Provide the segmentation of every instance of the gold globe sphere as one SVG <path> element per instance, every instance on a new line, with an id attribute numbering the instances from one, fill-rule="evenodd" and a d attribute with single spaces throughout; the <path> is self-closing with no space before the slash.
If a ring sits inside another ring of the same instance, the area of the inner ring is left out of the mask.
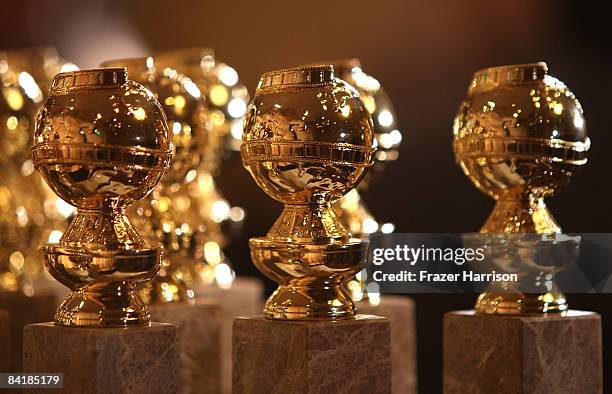
<path id="1" fill-rule="evenodd" d="M 587 161 L 586 154 L 590 146 L 582 108 L 575 96 L 561 81 L 549 75 L 546 63 L 530 64 L 488 68 L 475 73 L 469 88 L 467 97 L 461 106 L 454 122 L 454 149 L 457 161 L 466 175 L 478 188 L 498 201 L 495 209 L 483 227 L 481 232 L 502 233 L 514 232 L 533 233 L 548 233 L 559 232 L 560 228 L 544 204 L 543 199 L 556 193 L 566 186 L 575 172 Z"/>

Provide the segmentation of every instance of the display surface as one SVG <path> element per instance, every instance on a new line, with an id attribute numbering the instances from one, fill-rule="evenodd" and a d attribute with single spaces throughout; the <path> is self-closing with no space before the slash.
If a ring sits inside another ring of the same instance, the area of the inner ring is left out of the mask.
<path id="1" fill-rule="evenodd" d="M 278 282 L 280 286 L 267 301 L 264 312 L 266 317 L 274 319 L 331 319 L 354 317 L 356 307 L 343 285 L 364 267 L 364 242 L 351 237 L 331 207 L 332 203 L 357 185 L 373 161 L 373 128 L 370 116 L 355 90 L 345 82 L 335 78 L 333 66 L 310 66 L 271 72 L 262 75 L 253 100 L 248 109 L 241 152 L 244 165 L 261 188 L 273 198 L 285 204 L 283 212 L 265 237 L 250 239 L 252 260 L 265 275 Z"/>
<path id="2" fill-rule="evenodd" d="M 562 232 L 544 202 L 544 198 L 555 194 L 568 184 L 573 174 L 587 162 L 586 154 L 590 147 L 582 107 L 574 95 L 562 82 L 548 74 L 546 63 L 536 63 L 488 68 L 475 73 L 464 100 L 455 119 L 453 146 L 457 162 L 475 186 L 497 201 L 495 208 L 480 231 L 484 233 L 530 233 L 545 234 Z M 480 294 L 475 310 L 485 313 L 510 314 L 561 312 L 567 310 L 566 296 L 553 290 L 543 294 L 499 293 L 493 291 Z"/>
<path id="3" fill-rule="evenodd" d="M 32 152 L 34 164 L 54 192 L 79 210 L 77 214 L 57 244 L 46 244 L 43 248 L 47 270 L 58 280 L 73 291 L 61 304 L 55 316 L 55 324 L 78 326 L 113 326 L 146 325 L 150 323 L 149 311 L 133 291 L 136 284 L 153 278 L 159 269 L 160 247 L 148 246 L 129 221 L 124 210 L 135 200 L 143 198 L 159 180 L 168 166 L 171 155 L 171 147 L 165 115 L 155 97 L 141 85 L 129 80 L 125 68 L 107 68 L 60 73 L 54 78 L 49 97 L 40 111 L 35 130 L 35 140 Z"/>

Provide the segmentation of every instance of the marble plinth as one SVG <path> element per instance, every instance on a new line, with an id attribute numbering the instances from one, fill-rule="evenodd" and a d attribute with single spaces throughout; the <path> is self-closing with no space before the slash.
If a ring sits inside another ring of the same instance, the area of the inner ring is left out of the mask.
<path id="1" fill-rule="evenodd" d="M 151 316 L 154 321 L 169 323 L 178 327 L 180 362 L 181 393 L 221 393 L 221 309 L 219 304 L 213 301 L 199 300 L 195 304 L 177 303 L 150 305 Z"/>
<path id="2" fill-rule="evenodd" d="M 238 317 L 255 315 L 260 314 L 263 309 L 264 301 L 264 289 L 263 282 L 257 278 L 237 277 L 230 288 L 226 289 L 222 289 L 215 285 L 197 287 L 195 290 L 201 299 L 209 299 L 218 302 L 221 306 L 221 353 L 222 393 L 231 393 L 232 377 L 232 328 L 234 319 Z"/>
<path id="3" fill-rule="evenodd" d="M 41 292 L 37 293 L 32 296 L 27 296 L 20 292 L 0 292 L 0 309 L 7 311 L 9 313 L 11 344 L 10 363 L 9 367 L 12 372 L 19 372 L 22 368 L 22 336 L 24 327 L 29 324 L 49 321 L 54 319 L 53 318 L 59 302 L 55 295 L 45 292 Z"/>
<path id="4" fill-rule="evenodd" d="M 11 341 L 10 328 L 9 313 L 3 310 L 0 310 L 0 356 L 0 372 L 12 372 L 10 369 L 10 357 L 3 356 L 11 354 Z"/>
<path id="5" fill-rule="evenodd" d="M 364 300 L 357 302 L 357 306 L 359 313 L 371 314 L 389 318 L 391 325 L 391 353 L 392 375 L 392 392 L 395 394 L 417 394 L 416 335 L 416 322 L 414 302 L 411 298 L 392 295 L 381 295 L 378 304 L 373 304 L 368 300 Z"/>
<path id="6" fill-rule="evenodd" d="M 268 320 L 261 317 L 237 318 L 234 323 L 233 338 L 233 392 L 243 394 L 277 393 L 290 394 L 311 394 L 315 393 L 354 394 L 387 394 L 391 392 L 390 319 L 368 315 L 358 315 L 357 319 L 334 321 L 305 321 L 299 322 Z"/>
<path id="7" fill-rule="evenodd" d="M 476 314 L 472 311 L 457 311 L 448 313 L 444 317 L 444 392 L 448 394 L 459 393 L 528 393 L 532 394 L 581 393 L 602 393 L 602 352 L 601 317 L 594 312 L 571 311 L 564 317 L 552 314 L 548 316 L 512 316 Z"/>
<path id="8" fill-rule="evenodd" d="M 167 324 L 155 323 L 147 327 L 113 328 L 91 328 L 54 326 L 51 322 L 27 325 L 24 330 L 23 359 L 25 372 L 50 372 L 63 373 L 63 393 L 106 393 L 154 394 L 180 393 L 178 338 L 177 327 Z M 40 389 L 40 393 L 46 393 L 49 389 Z M 26 392 L 39 392 L 32 389 Z"/>

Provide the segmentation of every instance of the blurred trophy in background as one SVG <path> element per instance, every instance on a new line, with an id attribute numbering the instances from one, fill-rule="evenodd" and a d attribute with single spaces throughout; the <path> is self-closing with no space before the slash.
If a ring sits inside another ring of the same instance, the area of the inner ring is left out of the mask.
<path id="1" fill-rule="evenodd" d="M 545 62 L 488 68 L 475 72 L 454 122 L 453 133 L 453 147 L 458 164 L 477 188 L 496 200 L 495 208 L 480 231 L 487 242 L 486 253 L 493 256 L 493 263 L 487 267 L 490 273 L 501 264 L 508 269 L 519 269 L 518 275 L 534 281 L 529 293 L 511 283 L 494 282 L 479 296 L 474 310 L 449 312 L 444 317 L 444 392 L 490 393 L 498 391 L 503 381 L 506 392 L 602 392 L 601 317 L 595 312 L 568 310 L 566 298 L 555 285 L 553 275 L 564 264 L 556 255 L 561 251 L 570 256 L 577 254 L 576 241 L 565 242 L 560 235 L 561 229 L 546 206 L 544 199 L 557 193 L 567 185 L 572 177 L 587 161 L 587 152 L 590 146 L 581 105 L 565 84 L 549 74 Z M 468 239 L 478 237 L 467 234 Z"/>
<path id="2" fill-rule="evenodd" d="M 360 99 L 372 117 L 377 146 L 374 156 L 374 165 L 357 187 L 335 202 L 333 207 L 341 221 L 355 237 L 367 237 L 373 232 L 392 233 L 396 227 L 391 223 L 381 223 L 375 219 L 366 206 L 358 190 L 365 191 L 373 180 L 383 172 L 386 163 L 397 161 L 399 154 L 398 149 L 402 139 L 402 133 L 397 129 L 396 116 L 390 98 L 376 79 L 364 72 L 358 59 L 353 58 L 333 61 L 330 62 L 337 77 L 347 82 L 358 91 Z M 416 365 L 416 340 L 414 302 L 411 298 L 389 294 L 381 296 L 376 283 L 372 282 L 366 286 L 367 274 L 366 270 L 362 270 L 347 285 L 353 299 L 361 312 L 388 317 L 391 321 L 391 335 L 392 383 L 393 393 L 417 393 Z"/>
<path id="3" fill-rule="evenodd" d="M 147 282 L 139 290 L 139 295 L 150 305 L 152 317 L 157 320 L 180 326 L 179 350 L 181 355 L 181 374 L 183 389 L 187 393 L 197 389 L 207 392 L 219 392 L 221 383 L 219 305 L 212 301 L 195 301 L 196 292 L 199 297 L 207 297 L 199 282 L 215 281 L 221 286 L 230 286 L 233 279 L 233 272 L 222 257 L 221 251 L 211 239 L 200 215 L 201 208 L 200 201 L 192 195 L 191 181 L 196 178 L 196 169 L 200 162 L 202 149 L 211 131 L 210 119 L 206 110 L 206 102 L 199 89 L 188 77 L 171 68 L 158 66 L 154 57 L 137 58 L 113 60 L 102 63 L 103 67 L 126 67 L 131 79 L 149 89 L 160 103 L 167 118 L 170 138 L 175 148 L 169 169 L 149 195 L 132 206 L 130 211 L 134 224 L 150 242 L 163 244 L 161 269 L 158 276 Z"/>
<path id="4" fill-rule="evenodd" d="M 373 177 L 382 171 L 385 164 L 396 160 L 399 156 L 398 148 L 402 139 L 402 133 L 397 129 L 395 112 L 391 100 L 380 84 L 378 80 L 364 72 L 358 58 L 332 61 L 328 63 L 333 65 L 337 77 L 347 82 L 356 89 L 361 100 L 372 117 L 377 145 L 377 150 L 374 157 L 375 163 L 372 169 L 356 189 L 352 190 L 334 204 L 334 208 L 340 219 L 354 236 L 358 237 L 365 236 L 378 231 L 389 233 L 394 231 L 394 225 L 390 223 L 379 223 L 370 213 L 358 191 L 367 189 Z"/>
<path id="5" fill-rule="evenodd" d="M 218 60 L 211 48 L 197 47 L 171 50 L 159 53 L 155 57 L 158 66 L 173 68 L 186 75 L 197 85 L 206 101 L 207 119 L 211 126 L 200 149 L 201 160 L 196 170 L 188 175 L 188 187 L 192 201 L 199 205 L 198 219 L 205 228 L 209 239 L 203 250 L 205 260 L 218 261 L 226 264 L 216 264 L 217 272 L 206 268 L 214 265 L 202 265 L 199 274 L 202 280 L 192 285 L 197 298 L 201 293 L 205 298 L 218 301 L 221 305 L 222 331 L 222 388 L 225 393 L 231 391 L 232 351 L 231 335 L 233 319 L 238 316 L 251 315 L 260 312 L 263 299 L 263 284 L 258 278 L 235 277 L 232 265 L 223 253 L 232 233 L 239 231 L 246 214 L 243 208 L 230 205 L 216 186 L 215 176 L 219 176 L 220 163 L 231 151 L 239 149 L 242 138 L 243 121 L 249 97 L 247 89 L 239 80 L 238 74 L 235 69 Z M 230 280 L 220 281 L 219 278 Z M 231 269 L 228 273 L 226 267 Z"/>
<path id="6" fill-rule="evenodd" d="M 32 156 L 34 165 L 54 192 L 79 210 L 58 242 L 46 243 L 43 247 L 45 265 L 54 278 L 72 290 L 55 313 L 54 323 L 31 324 L 24 328 L 24 371 L 31 372 L 44 370 L 63 371 L 63 389 L 67 392 L 91 392 L 103 387 L 115 392 L 144 391 L 176 392 L 179 386 L 178 375 L 177 329 L 173 325 L 152 323 L 149 308 L 135 293 L 136 285 L 154 278 L 160 268 L 161 246 L 149 244 L 137 231 L 126 214 L 126 208 L 149 193 L 168 168 L 172 151 L 165 114 L 156 98 L 141 85 L 128 79 L 126 68 L 105 68 L 61 73 L 54 78 L 49 95 L 39 113 L 35 129 Z M 150 368 L 160 364 L 163 368 Z"/>
<path id="7" fill-rule="evenodd" d="M 214 177 L 218 175 L 220 162 L 228 154 L 228 150 L 238 150 L 241 142 L 243 122 L 249 97 L 246 87 L 240 83 L 237 72 L 231 67 L 217 60 L 211 48 L 186 48 L 159 53 L 156 58 L 160 66 L 173 68 L 188 76 L 198 86 L 206 100 L 209 121 L 213 127 L 201 149 L 202 159 L 197 169 L 195 178 L 190 180 L 193 198 L 199 200 L 201 217 L 212 240 L 222 249 L 228 243 L 228 232 L 239 230 L 245 214 L 242 207 L 231 207 L 216 186 Z"/>
<path id="8" fill-rule="evenodd" d="M 76 68 L 73 64 L 61 60 L 54 48 L 36 47 L 0 51 L 0 155 L 0 307 L 9 310 L 13 343 L 12 370 L 19 371 L 21 364 L 21 347 L 22 329 L 25 324 L 48 320 L 52 317 L 58 298 L 66 294 L 66 289 L 51 278 L 45 270 L 39 249 L 42 242 L 59 239 L 67 219 L 73 212 L 73 208 L 55 195 L 34 169 L 30 151 L 36 115 L 43 102 L 54 75 L 62 69 Z"/>

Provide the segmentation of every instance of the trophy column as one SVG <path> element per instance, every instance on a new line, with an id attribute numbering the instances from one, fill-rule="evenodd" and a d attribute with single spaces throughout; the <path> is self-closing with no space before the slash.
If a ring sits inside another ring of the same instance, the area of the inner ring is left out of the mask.
<path id="1" fill-rule="evenodd" d="M 134 290 L 137 285 L 152 279 L 159 272 L 161 247 L 148 245 L 132 225 L 124 211 L 135 200 L 143 198 L 158 182 L 169 165 L 171 150 L 166 120 L 158 101 L 142 86 L 128 79 L 125 68 L 107 68 L 61 73 L 54 78 L 49 97 L 40 111 L 35 130 L 35 142 L 32 151 L 34 165 L 54 192 L 79 210 L 58 243 L 43 245 L 45 265 L 52 276 L 72 290 L 56 312 L 54 322 L 28 325 L 24 330 L 23 362 L 25 372 L 51 372 L 63 374 L 63 393 L 100 392 L 177 393 L 181 384 L 177 379 L 179 368 L 176 326 L 151 322 L 149 310 Z"/>
<path id="2" fill-rule="evenodd" d="M 235 320 L 233 335 L 233 392 L 240 393 L 277 392 L 290 393 L 308 393 L 331 391 L 342 393 L 368 390 L 379 393 L 391 393 L 390 326 L 389 319 L 366 315 L 356 315 L 356 309 L 345 284 L 362 269 L 365 262 L 367 244 L 350 236 L 330 206 L 333 202 L 357 185 L 371 164 L 374 151 L 371 117 L 348 83 L 335 78 L 333 66 L 307 66 L 266 73 L 261 77 L 255 96 L 248 109 L 241 151 L 243 163 L 259 186 L 273 198 L 285 204 L 284 210 L 266 236 L 250 239 L 252 261 L 265 275 L 279 283 L 279 287 L 266 302 L 263 317 L 241 318 Z"/>
<path id="3" fill-rule="evenodd" d="M 547 74 L 546 63 L 488 68 L 475 73 L 468 94 L 455 120 L 453 144 L 457 160 L 464 172 L 478 188 L 498 201 L 496 206 L 480 233 L 517 233 L 552 234 L 562 231 L 544 204 L 544 198 L 554 194 L 565 186 L 573 174 L 587 161 L 586 154 L 590 145 L 581 106 L 573 94 L 563 83 Z M 450 312 L 444 316 L 444 393 L 568 393 L 602 393 L 602 356 L 601 319 L 597 313 L 570 310 L 564 295 L 554 289 L 544 289 L 541 294 L 526 294 L 512 288 L 493 288 L 479 296 L 474 310 Z"/>

